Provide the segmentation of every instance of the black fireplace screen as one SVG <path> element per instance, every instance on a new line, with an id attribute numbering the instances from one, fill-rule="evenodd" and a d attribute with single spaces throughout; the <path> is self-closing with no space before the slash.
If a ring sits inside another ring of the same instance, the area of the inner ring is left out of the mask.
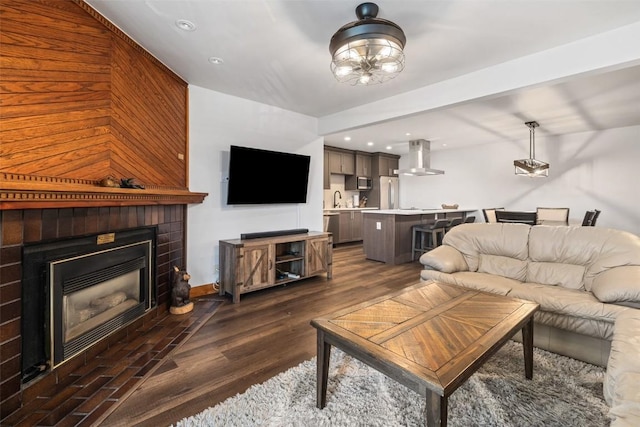
<path id="1" fill-rule="evenodd" d="M 25 247 L 23 254 L 23 314 L 22 329 L 23 345 L 22 370 L 24 383 L 42 373 L 57 366 L 123 326 L 138 318 L 155 305 L 155 228 L 151 227 L 57 241 Z"/>

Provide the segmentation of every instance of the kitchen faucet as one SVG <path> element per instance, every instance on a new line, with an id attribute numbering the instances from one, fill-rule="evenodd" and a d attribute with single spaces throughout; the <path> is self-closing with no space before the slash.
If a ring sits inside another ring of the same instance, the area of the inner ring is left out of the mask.
<path id="1" fill-rule="evenodd" d="M 338 194 L 340 201 L 342 197 L 340 191 L 335 191 L 334 194 L 334 208 L 338 208 L 339 206 L 339 202 L 336 202 L 336 194 L 337 196 Z"/>

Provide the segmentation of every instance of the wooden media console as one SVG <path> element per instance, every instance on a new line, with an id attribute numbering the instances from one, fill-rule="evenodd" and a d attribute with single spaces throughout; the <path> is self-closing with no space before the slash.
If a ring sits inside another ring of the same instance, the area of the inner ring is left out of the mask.
<path id="1" fill-rule="evenodd" d="M 219 253 L 220 261 L 220 295 L 232 294 L 234 304 L 239 302 L 241 294 L 283 284 L 326 273 L 329 280 L 332 276 L 332 260 L 333 242 L 331 233 L 321 232 L 309 232 L 305 233 L 262 238 L 221 240 Z"/>

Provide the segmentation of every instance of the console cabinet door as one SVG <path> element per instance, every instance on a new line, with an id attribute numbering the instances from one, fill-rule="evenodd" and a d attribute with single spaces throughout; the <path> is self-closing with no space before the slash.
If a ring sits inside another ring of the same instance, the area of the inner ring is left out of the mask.
<path id="1" fill-rule="evenodd" d="M 307 257 L 306 276 L 312 276 L 327 271 L 331 260 L 329 259 L 331 251 L 328 249 L 329 241 L 326 237 L 319 239 L 315 239 L 307 241 Z"/>
<path id="2" fill-rule="evenodd" d="M 242 257 L 241 261 L 238 265 L 242 272 L 238 276 L 243 278 L 241 287 L 243 291 L 254 290 L 275 284 L 274 251 L 273 245 L 250 246 L 245 246 L 242 252 Z"/>

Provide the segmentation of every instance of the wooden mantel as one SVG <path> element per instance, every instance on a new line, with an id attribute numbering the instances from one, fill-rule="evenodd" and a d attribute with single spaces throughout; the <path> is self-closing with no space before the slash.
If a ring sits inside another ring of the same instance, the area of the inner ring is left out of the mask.
<path id="1" fill-rule="evenodd" d="M 156 186 L 147 186 L 143 189 L 101 187 L 99 181 L 36 176 L 6 173 L 0 173 L 0 210 L 48 208 L 91 207 L 156 205 L 168 205 L 201 203 L 208 194 L 204 193 L 191 192 L 186 189 Z"/>

